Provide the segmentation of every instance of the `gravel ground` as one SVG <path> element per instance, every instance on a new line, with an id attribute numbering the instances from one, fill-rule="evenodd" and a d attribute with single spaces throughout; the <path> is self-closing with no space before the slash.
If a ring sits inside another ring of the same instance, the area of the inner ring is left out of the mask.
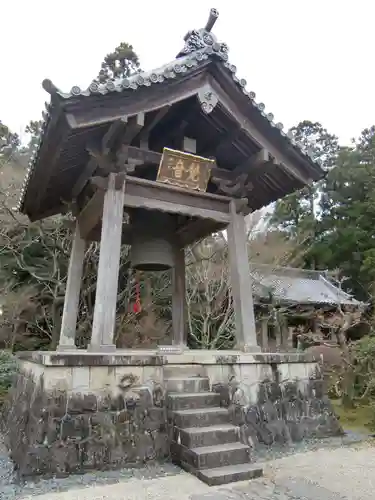
<path id="1" fill-rule="evenodd" d="M 64 478 L 54 478 L 29 480 L 22 484 L 17 484 L 13 472 L 13 467 L 8 457 L 4 447 L 0 440 L 0 500 L 17 500 L 23 498 L 35 498 L 35 496 L 43 495 L 48 493 L 48 498 L 53 498 L 51 493 L 68 491 L 72 489 L 85 488 L 94 485 L 110 485 L 114 483 L 125 482 L 133 479 L 137 481 L 154 479 L 173 475 L 174 476 L 182 474 L 182 470 L 170 463 L 160 464 L 155 464 L 142 468 L 126 469 L 122 469 L 114 471 L 97 471 L 80 475 L 74 475 Z"/>
<path id="2" fill-rule="evenodd" d="M 7 458 L 4 449 L 0 450 L 0 500 L 18 500 L 22 499 L 41 500 L 150 500 L 158 499 L 203 500 L 283 500 L 369 500 L 374 498 L 373 487 L 375 483 L 375 451 L 369 444 L 360 441 L 365 437 L 355 434 L 350 434 L 342 438 L 336 438 L 300 444 L 288 450 L 275 448 L 258 452 L 258 459 L 264 461 L 265 477 L 251 482 L 237 483 L 226 487 L 210 488 L 192 476 L 183 472 L 171 464 L 155 465 L 140 469 L 125 469 L 117 471 L 95 472 L 58 479 L 57 478 L 29 481 L 22 485 L 17 485 L 14 481 L 11 464 Z"/>

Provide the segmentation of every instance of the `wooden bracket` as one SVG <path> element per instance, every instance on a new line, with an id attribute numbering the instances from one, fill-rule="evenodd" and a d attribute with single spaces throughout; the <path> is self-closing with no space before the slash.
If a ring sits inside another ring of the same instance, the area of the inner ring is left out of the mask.
<path id="1" fill-rule="evenodd" d="M 253 186 L 251 182 L 248 182 L 248 174 L 241 174 L 234 180 L 229 180 L 221 179 L 217 177 L 213 177 L 211 180 L 216 184 L 217 184 L 220 191 L 227 195 L 235 197 L 244 197 L 247 193 L 253 189 Z"/>
<path id="2" fill-rule="evenodd" d="M 213 172 L 212 182 L 216 184 L 222 193 L 235 197 L 245 197 L 248 193 L 254 189 L 253 183 L 251 182 L 252 178 L 262 175 L 267 172 L 268 169 L 274 167 L 275 163 L 267 150 L 261 149 L 258 153 L 254 155 L 240 165 L 235 168 L 232 172 L 221 169 L 214 169 Z"/>
<path id="3" fill-rule="evenodd" d="M 102 215 L 103 211 L 103 207 L 105 192 L 106 191 L 102 189 L 98 189 L 95 193 L 90 199 L 80 213 L 77 218 L 82 238 L 86 239 L 90 233 L 95 227 L 99 221 Z"/>
<path id="4" fill-rule="evenodd" d="M 148 124 L 144 126 L 140 134 L 139 135 L 140 143 L 141 147 L 146 148 L 148 147 L 148 144 L 149 136 L 151 132 L 154 128 L 165 116 L 171 108 L 171 106 L 170 105 L 166 105 L 157 111 L 155 115 L 152 119 Z"/>
<path id="5" fill-rule="evenodd" d="M 130 144 L 133 139 L 142 129 L 144 125 L 145 114 L 142 112 L 130 117 L 122 117 L 111 124 L 108 130 L 103 137 L 100 146 L 89 144 L 86 148 L 90 156 L 88 163 L 73 187 L 72 192 L 72 198 L 76 199 L 99 166 L 101 173 L 107 175 L 111 172 L 119 170 L 121 165 L 118 155 L 119 150 L 123 144 Z M 126 170 L 127 172 L 134 171 L 135 166 L 129 161 Z"/>

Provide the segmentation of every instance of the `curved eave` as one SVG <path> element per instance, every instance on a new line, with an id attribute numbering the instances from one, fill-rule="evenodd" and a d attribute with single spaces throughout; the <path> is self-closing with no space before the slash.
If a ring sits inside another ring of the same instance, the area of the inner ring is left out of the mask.
<path id="1" fill-rule="evenodd" d="M 141 96 L 147 97 L 150 88 L 160 88 L 160 93 L 165 86 L 189 80 L 196 75 L 200 75 L 206 70 L 210 73 L 228 95 L 232 97 L 260 130 L 270 138 L 311 181 L 316 181 L 324 177 L 324 172 L 320 166 L 310 158 L 308 153 L 300 148 L 294 140 L 282 131 L 282 124 L 274 122 L 272 113 L 265 114 L 264 105 L 255 103 L 255 93 L 246 90 L 246 80 L 237 78 L 235 66 L 228 63 L 222 54 L 215 53 L 211 46 L 184 56 L 156 70 L 136 74 L 126 79 L 115 79 L 104 84 L 92 83 L 88 89 L 83 91 L 77 87 L 73 87 L 70 93 L 64 93 L 60 91 L 49 82 L 48 86 L 52 97 L 51 102 L 57 105 L 50 108 L 44 118 L 43 132 L 36 150 L 33 155 L 26 174 L 18 207 L 20 211 L 25 211 L 25 198 L 29 184 L 38 165 L 43 162 L 43 151 L 51 147 L 46 144 L 56 132 L 56 117 L 64 110 L 65 120 L 69 123 L 69 110 L 99 108 L 107 103 L 117 103 L 113 98 L 117 95 L 122 100 L 132 96 L 136 92 Z M 73 114 L 73 123 L 70 123 L 70 129 L 75 127 Z M 34 196 L 35 186 L 30 195 Z M 53 169 L 53 164 L 48 167 Z M 98 126 L 102 125 L 97 121 Z"/>

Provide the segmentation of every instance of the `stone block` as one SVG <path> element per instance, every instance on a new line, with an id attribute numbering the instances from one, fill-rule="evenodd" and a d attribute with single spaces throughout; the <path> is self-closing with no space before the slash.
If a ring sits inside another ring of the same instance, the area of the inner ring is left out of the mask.
<path id="1" fill-rule="evenodd" d="M 227 409 L 223 408 L 206 408 L 208 409 L 182 410 L 173 412 L 173 416 L 175 425 L 181 428 L 194 427 L 206 427 L 209 425 L 217 425 L 225 423 L 229 423 L 229 413 Z"/>
<path id="2" fill-rule="evenodd" d="M 45 368 L 43 377 L 44 387 L 45 391 L 65 391 L 69 392 L 73 389 L 72 368 L 70 367 L 49 367 Z"/>
<path id="3" fill-rule="evenodd" d="M 89 369 L 89 388 L 91 393 L 98 394 L 113 394 L 116 383 L 116 367 L 106 366 L 90 366 Z"/>
<path id="4" fill-rule="evenodd" d="M 213 364 L 215 365 L 207 365 L 207 370 L 206 370 L 208 378 L 209 378 L 211 386 L 229 380 L 229 365 Z"/>
<path id="5" fill-rule="evenodd" d="M 309 370 L 310 372 L 308 365 L 305 363 L 294 363 L 289 365 L 289 378 L 293 380 L 294 379 L 303 380 L 309 378 Z"/>
<path id="6" fill-rule="evenodd" d="M 246 463 L 250 463 L 250 450 L 248 446 L 241 443 L 234 443 L 190 449 L 172 442 L 171 449 L 174 449 L 173 453 L 180 461 L 188 464 L 195 468 L 200 470 L 226 466 Z"/>
<path id="7" fill-rule="evenodd" d="M 154 383 L 163 384 L 164 380 L 163 366 L 159 366 L 155 365 L 157 366 L 144 366 L 142 370 L 142 375 L 140 379 L 140 383 L 145 384 L 151 381 Z"/>
<path id="8" fill-rule="evenodd" d="M 184 378 L 178 377 L 180 378 L 175 378 L 165 379 L 165 387 L 166 391 L 171 392 L 185 393 L 189 393 L 208 392 L 210 389 L 210 379 L 207 377 L 202 377 Z"/>
<path id="9" fill-rule="evenodd" d="M 9 431 L 7 437 L 11 456 L 22 475 L 39 474 L 54 474 L 61 475 L 93 468 L 103 469 L 111 467 L 132 465 L 156 458 L 165 458 L 168 453 L 166 426 L 166 413 L 163 406 L 157 407 L 153 404 L 154 398 L 147 387 L 136 402 L 122 397 L 108 395 L 103 397 L 90 393 L 74 393 L 60 390 L 46 391 L 43 386 L 35 383 L 34 378 L 25 373 L 20 373 L 10 394 L 9 410 L 5 416 Z M 87 381 L 87 367 L 76 367 L 72 369 L 78 377 Z"/>
<path id="10" fill-rule="evenodd" d="M 67 396 L 66 413 L 74 415 L 88 413 L 92 413 L 97 411 L 97 397 L 93 394 L 83 394 L 79 393 L 77 394 L 72 394 Z"/>
<path id="11" fill-rule="evenodd" d="M 187 448 L 192 448 L 209 446 L 236 442 L 238 439 L 238 428 L 230 424 L 221 424 L 223 425 L 212 426 L 201 428 L 194 428 L 177 430 L 177 436 L 175 437 L 175 441 L 180 443 Z"/>
<path id="12" fill-rule="evenodd" d="M 167 405 L 168 409 L 173 410 L 178 410 L 200 408 L 214 407 L 220 405 L 220 394 L 210 392 L 205 393 L 191 393 L 171 394 L 167 396 Z"/>
<path id="13" fill-rule="evenodd" d="M 210 486 L 217 486 L 239 481 L 247 481 L 261 477 L 263 474 L 263 469 L 252 464 L 239 464 L 237 465 L 232 465 L 211 469 L 192 471 L 198 478 Z M 193 495 L 190 500 L 197 500 L 202 497 L 206 500 L 229 500 L 228 496 L 225 493 L 222 497 L 219 492 L 216 492 L 211 495 L 210 494 L 202 496 Z"/>
<path id="14" fill-rule="evenodd" d="M 85 366 L 83 367 L 74 367 L 70 370 L 72 370 L 72 392 L 76 394 L 81 392 L 82 394 L 90 392 L 90 367 Z"/>
<path id="15" fill-rule="evenodd" d="M 230 387 L 228 383 L 227 384 L 220 382 L 219 382 L 212 385 L 212 391 L 220 395 L 220 402 L 219 406 L 224 407 L 229 407 L 229 406 L 231 402 L 231 391 Z"/>
<path id="16" fill-rule="evenodd" d="M 81 467 L 81 455 L 79 447 L 73 441 L 67 442 L 56 441 L 50 445 L 50 468 L 52 472 L 58 476 L 65 475 L 71 473 L 78 472 Z"/>
<path id="17" fill-rule="evenodd" d="M 67 409 L 68 396 L 66 392 L 52 391 L 54 392 L 45 392 L 46 398 L 46 407 L 49 414 L 51 418 L 57 418 L 61 417 L 66 413 Z"/>

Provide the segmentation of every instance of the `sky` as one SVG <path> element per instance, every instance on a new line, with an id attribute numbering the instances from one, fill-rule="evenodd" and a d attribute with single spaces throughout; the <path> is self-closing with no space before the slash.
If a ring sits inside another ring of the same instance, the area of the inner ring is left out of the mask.
<path id="1" fill-rule="evenodd" d="M 375 68 L 373 55 L 375 40 L 375 0 L 261 0 L 241 1 L 205 0 L 175 1 L 169 0 L 143 1 L 108 0 L 104 1 L 68 0 L 56 2 L 49 0 L 12 0 L 3 3 L 0 27 L 1 66 L 0 91 L 0 120 L 24 138 L 24 127 L 32 119 L 39 119 L 48 95 L 41 87 L 42 80 L 49 77 L 60 90 L 69 91 L 74 84 L 84 89 L 98 73 L 103 57 L 124 41 L 132 44 L 140 58 L 143 70 L 155 68 L 172 60 L 183 45 L 183 37 L 189 29 L 204 27 L 211 7 L 215 7 L 220 13 L 213 31 L 221 42 L 228 43 L 230 63 L 237 65 L 239 77 L 247 79 L 247 89 L 256 92 L 256 102 L 264 102 L 266 113 L 273 112 L 276 122 L 282 122 L 287 129 L 302 120 L 320 121 L 330 132 L 339 136 L 341 143 L 347 144 L 365 128 L 375 124 Z"/>

